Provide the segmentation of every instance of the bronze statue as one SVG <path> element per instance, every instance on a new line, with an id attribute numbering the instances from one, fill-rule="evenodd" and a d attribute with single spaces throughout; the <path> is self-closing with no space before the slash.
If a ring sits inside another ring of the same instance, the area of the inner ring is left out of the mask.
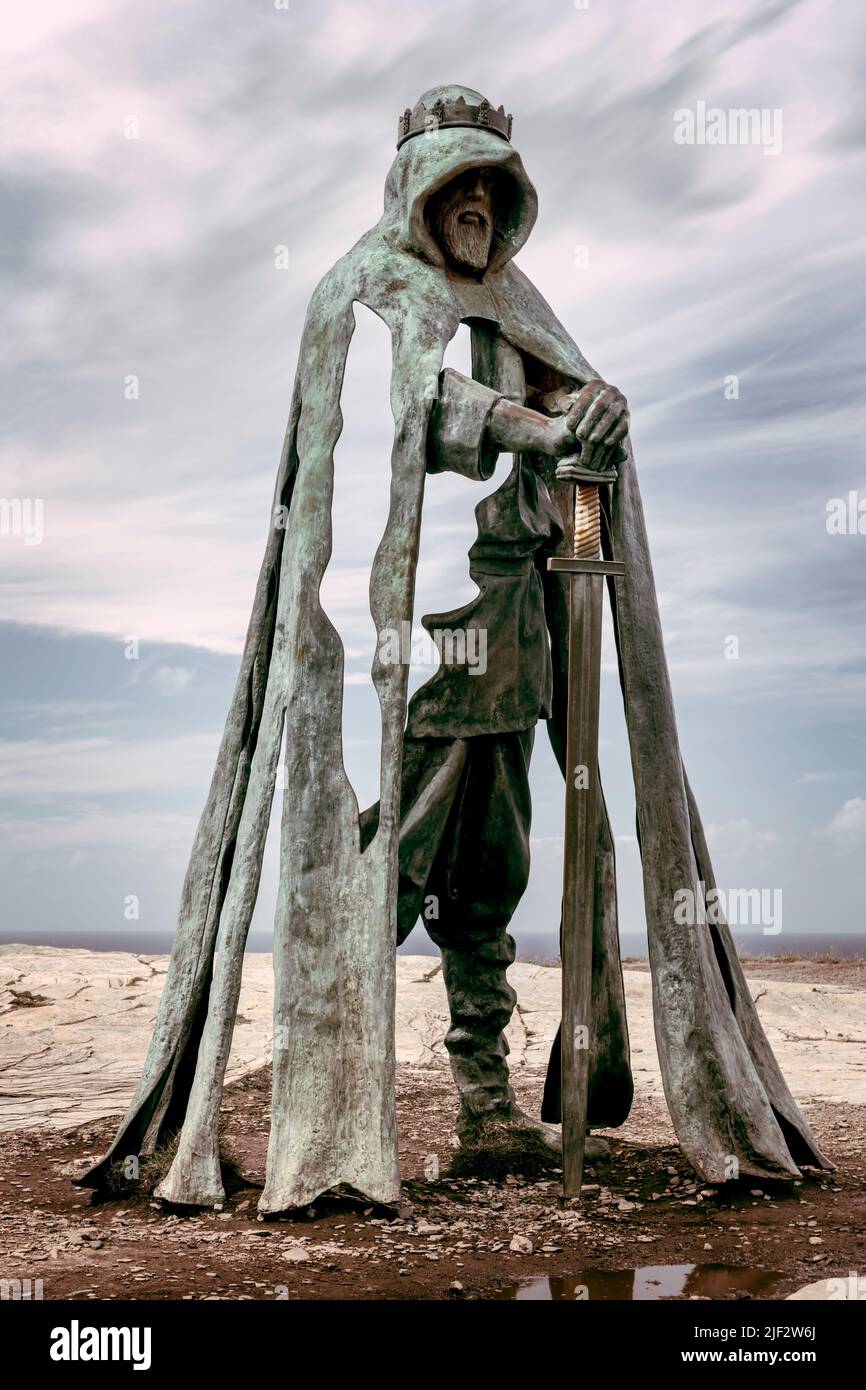
<path id="1" fill-rule="evenodd" d="M 567 579 L 546 561 L 572 552 L 574 480 L 597 476 L 602 553 L 628 576 L 611 594 L 634 777 L 644 876 L 656 1033 L 667 1099 L 682 1149 L 705 1180 L 797 1174 L 799 1163 L 829 1166 L 790 1094 L 764 1035 L 725 923 L 677 924 L 673 903 L 683 886 L 709 892 L 714 882 L 701 825 L 681 761 L 624 397 L 595 372 L 514 260 L 537 218 L 536 194 L 511 141 L 511 118 L 468 87 L 435 87 L 401 117 L 382 218 L 323 278 L 309 306 L 265 555 L 232 707 L 186 877 L 175 945 L 145 1070 L 110 1152 L 83 1181 L 98 1185 L 107 1167 L 180 1131 L 177 1153 L 158 1193 L 170 1201 L 202 1205 L 221 1200 L 218 1113 L 283 732 L 286 742 L 280 885 L 274 937 L 275 1003 L 272 1119 L 263 1212 L 304 1206 L 328 1189 L 343 1185 L 383 1204 L 397 1202 L 399 1189 L 394 1090 L 394 952 L 430 895 L 439 907 L 427 929 L 441 948 L 452 1019 L 446 1041 L 460 1097 L 459 1135 L 475 1134 L 492 1115 L 532 1126 L 555 1148 L 560 1101 L 559 1050 L 552 1052 L 541 1121 L 521 1114 L 509 1088 L 504 1031 L 516 999 L 505 977 L 515 949 L 507 927 L 527 882 L 530 809 L 528 771 L 536 723 L 544 719 L 561 768 L 565 768 L 568 641 Z M 509 478 L 479 505 L 469 568 L 480 593 L 464 610 L 423 620 L 427 626 L 487 634 L 486 672 L 446 662 L 407 704 L 408 665 L 371 653 L 382 718 L 381 801 L 362 813 L 341 761 L 343 647 L 317 596 L 330 555 L 334 448 L 341 432 L 340 395 L 357 300 L 382 317 L 392 337 L 390 514 L 370 576 L 371 611 L 379 634 L 410 624 L 426 475 L 447 468 L 484 481 L 502 452 L 515 454 Z M 623 1123 L 633 1097 L 617 930 L 613 843 L 599 785 L 594 870 L 587 1122 L 599 1128 Z M 472 379 L 442 368 L 443 353 L 462 321 L 472 326 Z"/>

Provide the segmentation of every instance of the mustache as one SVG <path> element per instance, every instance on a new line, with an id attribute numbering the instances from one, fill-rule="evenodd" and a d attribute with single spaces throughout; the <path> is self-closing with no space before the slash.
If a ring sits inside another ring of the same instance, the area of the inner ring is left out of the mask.
<path id="1" fill-rule="evenodd" d="M 490 218 L 484 205 L 479 201 L 471 199 L 460 199 L 448 208 L 448 215 L 461 223 L 468 225 L 477 225 L 484 229 L 490 227 Z"/>

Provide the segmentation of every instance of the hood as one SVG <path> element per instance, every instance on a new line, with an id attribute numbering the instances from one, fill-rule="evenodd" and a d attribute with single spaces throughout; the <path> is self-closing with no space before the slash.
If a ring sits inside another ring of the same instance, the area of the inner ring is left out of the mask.
<path id="1" fill-rule="evenodd" d="M 406 141 L 398 151 L 386 180 L 384 209 L 379 228 L 387 244 L 394 249 L 415 254 L 436 266 L 445 266 L 444 255 L 427 227 L 424 209 L 431 196 L 454 178 L 474 168 L 486 167 L 500 170 L 507 176 L 505 197 L 497 200 L 493 252 L 485 275 L 502 268 L 524 245 L 533 227 L 537 214 L 537 195 L 519 156 L 510 143 L 501 136 L 487 130 L 467 128 L 442 128 L 430 134 L 419 134 Z"/>

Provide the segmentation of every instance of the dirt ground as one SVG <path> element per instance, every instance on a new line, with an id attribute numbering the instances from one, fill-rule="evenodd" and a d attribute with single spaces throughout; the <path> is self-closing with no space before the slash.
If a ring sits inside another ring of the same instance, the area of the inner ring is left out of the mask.
<path id="1" fill-rule="evenodd" d="M 811 956 L 793 955 L 769 956 L 748 955 L 739 957 L 746 976 L 771 981 L 841 986 L 859 990 L 866 988 L 866 959 L 858 957 L 845 958 L 828 955 L 815 955 Z M 624 958 L 622 963 L 630 970 L 649 971 L 649 961 L 645 958 Z"/>
<path id="2" fill-rule="evenodd" d="M 510 1174 L 497 1182 L 448 1178 L 456 1103 L 450 1079 L 443 1071 L 401 1069 L 398 1096 L 405 1203 L 397 1215 L 334 1197 L 299 1217 L 263 1222 L 255 1215 L 266 1150 L 270 1077 L 265 1069 L 227 1089 L 224 1107 L 224 1144 L 248 1181 L 229 1196 L 223 1211 L 171 1212 L 147 1198 L 99 1201 L 71 1183 L 71 1175 L 105 1150 L 116 1125 L 109 1120 L 59 1134 L 14 1132 L 0 1135 L 0 1276 L 41 1281 L 44 1299 L 486 1299 L 518 1296 L 565 1299 L 589 1297 L 781 1297 L 814 1280 L 866 1270 L 866 1108 L 825 1104 L 804 1107 L 837 1172 L 780 1185 L 746 1181 L 717 1191 L 702 1185 L 680 1155 L 665 1111 L 657 1101 L 639 1101 L 625 1126 L 609 1135 L 613 1153 L 589 1170 L 583 1203 L 564 1210 L 559 1198 L 557 1172 L 533 1182 Z M 515 1079 L 521 1102 L 537 1112 L 543 1077 L 526 1069 Z"/>

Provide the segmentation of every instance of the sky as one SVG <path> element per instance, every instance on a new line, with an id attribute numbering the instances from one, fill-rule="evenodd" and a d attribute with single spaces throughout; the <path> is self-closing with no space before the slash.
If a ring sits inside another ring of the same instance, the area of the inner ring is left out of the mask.
<path id="1" fill-rule="evenodd" d="M 627 394 L 685 759 L 722 887 L 781 893 L 772 935 L 861 933 L 866 892 L 866 535 L 862 402 L 866 11 L 841 0 L 622 0 L 426 3 L 241 0 L 122 6 L 114 0 L 54 0 L 6 13 L 0 38 L 4 305 L 0 544 L 0 932 L 171 932 L 185 867 L 232 690 L 262 551 L 306 302 L 321 276 L 378 218 L 400 112 L 436 83 L 464 82 L 514 114 L 514 142 L 539 193 L 539 222 L 518 259 L 597 370 Z M 378 711 L 368 674 L 374 637 L 366 601 L 369 568 L 386 516 L 389 468 L 388 341 L 383 325 L 359 307 L 336 463 L 335 551 L 321 592 L 346 647 L 345 762 L 362 804 L 377 797 Z M 486 488 L 452 476 L 429 481 L 415 613 L 450 610 L 474 596 L 466 562 L 476 504 L 508 471 L 504 460 Z M 602 681 L 601 767 L 617 842 L 622 931 L 643 931 L 633 798 L 619 694 L 608 633 Z M 533 877 L 514 924 L 522 948 L 558 925 L 563 787 L 540 729 L 533 763 Z M 765 113 L 759 139 L 682 143 L 677 135 L 704 115 L 742 107 Z M 278 844 L 270 837 L 255 927 L 267 932 L 273 919 Z M 463 332 L 445 360 L 466 364 Z M 844 503 L 844 526 L 827 525 Z"/>

